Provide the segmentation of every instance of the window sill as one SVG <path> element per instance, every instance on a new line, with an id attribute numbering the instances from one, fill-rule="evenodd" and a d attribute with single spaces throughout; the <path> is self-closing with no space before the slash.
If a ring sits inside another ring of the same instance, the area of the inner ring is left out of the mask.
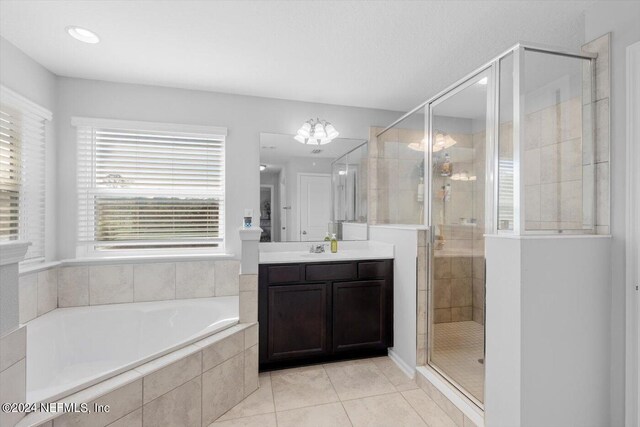
<path id="1" fill-rule="evenodd" d="M 140 263 L 169 262 L 200 261 L 215 260 L 236 259 L 235 255 L 231 253 L 217 253 L 215 254 L 207 254 L 157 255 L 159 254 L 149 255 L 117 256 L 107 257 L 92 257 L 68 259 L 60 261 L 60 266 L 77 266 L 103 264 L 117 264 Z"/>

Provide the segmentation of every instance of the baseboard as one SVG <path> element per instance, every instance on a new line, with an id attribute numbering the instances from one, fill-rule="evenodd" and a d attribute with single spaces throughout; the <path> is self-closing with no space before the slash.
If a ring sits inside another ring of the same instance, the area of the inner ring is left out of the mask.
<path id="1" fill-rule="evenodd" d="M 408 377 L 414 379 L 416 372 L 415 368 L 411 367 L 402 360 L 391 347 L 388 351 L 388 356 Z"/>

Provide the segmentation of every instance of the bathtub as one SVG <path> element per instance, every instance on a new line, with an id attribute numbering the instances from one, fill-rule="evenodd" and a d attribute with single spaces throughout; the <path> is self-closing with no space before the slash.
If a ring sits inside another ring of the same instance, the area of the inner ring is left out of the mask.
<path id="1" fill-rule="evenodd" d="M 238 296 L 119 304 L 84 307 L 60 308 L 27 323 L 27 402 L 53 401 L 85 388 L 234 325 L 238 323 Z"/>

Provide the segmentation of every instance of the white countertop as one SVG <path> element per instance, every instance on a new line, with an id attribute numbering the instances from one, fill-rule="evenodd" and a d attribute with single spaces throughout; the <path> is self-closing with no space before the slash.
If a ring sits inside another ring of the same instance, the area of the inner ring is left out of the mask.
<path id="1" fill-rule="evenodd" d="M 324 253 L 315 254 L 308 251 L 312 244 L 327 243 L 329 242 L 294 242 L 272 243 L 262 243 L 259 245 L 260 249 L 260 264 L 294 263 L 298 262 L 301 263 L 362 260 L 373 259 L 394 259 L 394 245 L 386 243 L 370 241 L 340 241 L 338 244 L 338 252 L 334 254 L 329 251 Z"/>

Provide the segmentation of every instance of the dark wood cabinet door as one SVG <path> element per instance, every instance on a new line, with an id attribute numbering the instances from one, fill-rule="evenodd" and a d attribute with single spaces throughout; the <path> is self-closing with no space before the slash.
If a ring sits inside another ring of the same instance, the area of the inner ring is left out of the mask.
<path id="1" fill-rule="evenodd" d="M 305 284 L 268 287 L 268 360 L 273 361 L 321 355 L 327 352 L 329 347 L 328 327 L 329 319 L 329 304 L 328 285 L 324 283 L 318 284 Z"/>
<path id="2" fill-rule="evenodd" d="M 387 312 L 388 308 L 387 301 L 387 288 L 385 279 L 364 281 L 333 283 L 333 352 L 339 352 L 364 349 L 387 348 L 387 331 L 388 325 Z"/>

